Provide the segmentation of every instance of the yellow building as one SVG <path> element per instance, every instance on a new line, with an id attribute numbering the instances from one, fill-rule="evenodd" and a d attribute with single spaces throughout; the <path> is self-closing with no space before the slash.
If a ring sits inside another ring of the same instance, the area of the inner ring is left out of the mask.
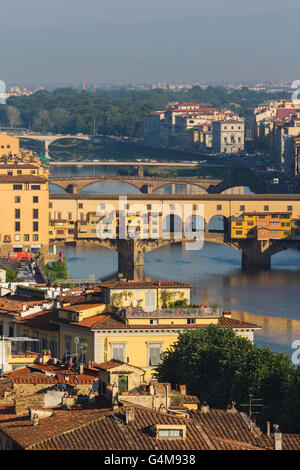
<path id="1" fill-rule="evenodd" d="M 0 165 L 0 256 L 7 256 L 9 251 L 32 252 L 48 252 L 48 244 L 49 238 L 48 231 L 48 214 L 49 198 L 48 179 L 36 173 L 40 170 L 36 167 L 31 168 L 31 165 Z"/>
<path id="2" fill-rule="evenodd" d="M 67 321 L 62 311 L 59 311 L 58 317 L 55 323 L 59 325 L 59 354 L 72 357 L 76 355 L 76 342 L 78 337 L 85 346 L 84 357 L 86 361 L 91 360 L 99 363 L 114 359 L 120 360 L 142 368 L 146 371 L 146 377 L 150 378 L 156 367 L 160 362 L 162 353 L 172 346 L 177 339 L 179 334 L 194 328 L 202 328 L 210 324 L 232 328 L 240 335 L 253 341 L 253 332 L 260 328 L 256 325 L 229 318 L 230 314 L 225 315 L 217 313 L 205 312 L 187 309 L 169 310 L 168 312 L 163 309 L 151 313 L 140 311 L 132 312 L 128 311 L 123 315 L 110 314 L 105 312 L 99 315 L 87 317 L 80 321 Z M 98 307 L 104 308 L 103 304 Z"/>
<path id="3" fill-rule="evenodd" d="M 61 359 L 65 356 L 69 361 L 80 356 L 83 362 L 93 361 L 97 363 L 105 362 L 113 359 L 123 361 L 144 369 L 146 373 L 146 378 L 150 378 L 156 367 L 160 362 L 162 353 L 172 346 L 177 339 L 179 334 L 194 328 L 203 328 L 210 324 L 233 329 L 236 333 L 253 341 L 253 333 L 261 327 L 254 324 L 231 318 L 230 312 L 220 312 L 218 308 L 202 306 L 198 308 L 157 308 L 151 311 L 147 311 L 141 308 L 121 308 L 115 313 L 109 312 L 110 304 L 95 300 L 103 291 L 95 290 L 85 292 L 85 302 L 71 305 L 67 304 L 57 308 L 51 308 L 45 311 L 38 311 L 21 317 L 9 319 L 16 327 L 17 335 L 36 338 L 40 340 L 38 352 L 49 349 L 54 357 Z M 35 346 L 25 344 L 24 348 Z"/>
<path id="4" fill-rule="evenodd" d="M 167 307 L 177 301 L 181 302 L 185 302 L 186 306 L 190 304 L 190 291 L 193 286 L 189 283 L 176 281 L 162 281 L 124 281 L 108 282 L 100 284 L 101 290 L 99 294 L 99 300 L 116 308 L 125 308 L 129 307 L 136 308 L 141 308 L 149 312 L 159 308 Z"/>
<path id="5" fill-rule="evenodd" d="M 49 224 L 49 242 L 53 242 L 54 240 L 69 241 L 74 241 L 75 225 L 73 221 L 65 220 L 51 220 Z"/>
<path id="6" fill-rule="evenodd" d="M 19 139 L 15 137 L 8 135 L 4 133 L 0 133 L 0 156 L 2 157 L 12 155 L 18 155 L 19 153 Z"/>
<path id="7" fill-rule="evenodd" d="M 257 238 L 257 240 L 282 239 L 292 239 L 295 228 L 295 224 L 291 213 L 287 212 L 283 213 L 254 212 L 256 213 L 244 213 L 236 217 L 231 217 L 231 238 L 234 239 Z"/>

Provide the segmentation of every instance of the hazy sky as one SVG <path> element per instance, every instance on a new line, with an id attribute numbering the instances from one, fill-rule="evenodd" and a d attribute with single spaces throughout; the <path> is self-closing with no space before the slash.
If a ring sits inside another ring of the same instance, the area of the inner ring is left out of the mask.
<path id="1" fill-rule="evenodd" d="M 10 0 L 1 5 L 0 56 L 0 78 L 10 83 L 67 83 L 78 84 L 86 74 L 90 83 L 104 83 L 170 81 L 184 81 L 199 80 L 216 82 L 261 79 L 300 79 L 299 54 L 297 46 L 300 15 L 300 0 L 253 0 L 247 3 L 239 0 L 87 0 Z"/>
<path id="2" fill-rule="evenodd" d="M 30 0 L 10 0 L 1 5 L 1 25 L 10 24 L 12 17 L 14 26 L 33 26 L 38 24 L 43 25 L 60 25 L 107 21 L 121 23 L 145 20 L 172 19 L 209 16 L 220 17 L 286 9 L 299 7 L 299 0 L 293 0 L 253 0 L 245 2 L 240 0 L 155 0 Z"/>

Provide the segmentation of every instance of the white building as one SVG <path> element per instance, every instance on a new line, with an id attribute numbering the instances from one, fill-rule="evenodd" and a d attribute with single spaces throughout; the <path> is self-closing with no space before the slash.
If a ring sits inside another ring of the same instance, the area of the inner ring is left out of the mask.
<path id="1" fill-rule="evenodd" d="M 229 119 L 227 120 L 222 120 L 213 122 L 213 131 L 212 136 L 213 148 L 214 152 L 219 153 L 235 154 L 243 150 L 244 150 L 244 142 L 245 124 L 244 120 L 240 119 Z"/>

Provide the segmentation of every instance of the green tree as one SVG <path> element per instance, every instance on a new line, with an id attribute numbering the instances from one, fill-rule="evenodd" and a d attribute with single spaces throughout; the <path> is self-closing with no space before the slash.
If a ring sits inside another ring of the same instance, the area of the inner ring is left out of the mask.
<path id="1" fill-rule="evenodd" d="M 232 400 L 239 404 L 248 402 L 250 392 L 262 400 L 263 405 L 257 418 L 259 425 L 264 425 L 267 420 L 280 425 L 282 430 L 291 429 L 295 432 L 300 432 L 299 420 L 296 424 L 293 416 L 295 405 L 288 398 L 291 394 L 299 400 L 300 390 L 299 372 L 292 364 L 287 354 L 273 352 L 267 347 L 261 348 L 254 345 L 247 339 L 239 336 L 232 330 L 213 325 L 207 327 L 189 331 L 179 336 L 178 341 L 169 349 L 163 355 L 161 364 L 157 368 L 157 377 L 161 380 L 174 384 L 186 383 L 189 393 L 197 395 L 201 401 L 206 401 L 214 408 L 225 408 Z M 296 412 L 300 413 L 299 404 Z"/>
<path id="2" fill-rule="evenodd" d="M 17 275 L 15 271 L 8 267 L 6 269 L 5 267 L 6 275 L 6 282 L 17 282 L 18 280 L 18 279 Z"/>
<path id="3" fill-rule="evenodd" d="M 57 261 L 50 263 L 48 263 L 45 267 L 45 271 L 46 275 L 50 281 L 54 281 L 60 279 L 68 279 L 69 277 L 68 273 L 68 269 L 66 261 L 60 262 L 62 261 L 58 260 Z"/>

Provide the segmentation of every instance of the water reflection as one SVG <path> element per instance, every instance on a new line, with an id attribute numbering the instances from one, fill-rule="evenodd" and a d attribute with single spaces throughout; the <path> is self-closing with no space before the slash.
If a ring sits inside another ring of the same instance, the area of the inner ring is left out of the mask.
<path id="1" fill-rule="evenodd" d="M 300 252 L 289 250 L 275 255 L 272 259 L 272 271 L 246 272 L 241 271 L 241 254 L 232 248 L 211 243 L 205 243 L 204 248 L 198 251 L 188 251 L 178 244 L 161 248 L 149 253 L 145 257 L 145 268 L 136 270 L 134 274 L 141 280 L 181 280 L 193 283 L 192 296 L 192 303 L 218 303 L 221 308 L 245 313 L 235 313 L 236 318 L 245 319 L 263 326 L 262 331 L 256 334 L 256 344 L 270 344 L 272 349 L 291 352 L 290 345 L 293 339 L 300 339 L 300 313 L 299 309 L 300 299 Z M 69 247 L 64 250 L 67 257 L 71 277 L 80 278 L 88 278 L 91 273 L 97 279 L 116 279 L 118 266 L 117 256 L 115 252 L 99 247 Z M 126 277 L 125 271 L 122 276 Z"/>

